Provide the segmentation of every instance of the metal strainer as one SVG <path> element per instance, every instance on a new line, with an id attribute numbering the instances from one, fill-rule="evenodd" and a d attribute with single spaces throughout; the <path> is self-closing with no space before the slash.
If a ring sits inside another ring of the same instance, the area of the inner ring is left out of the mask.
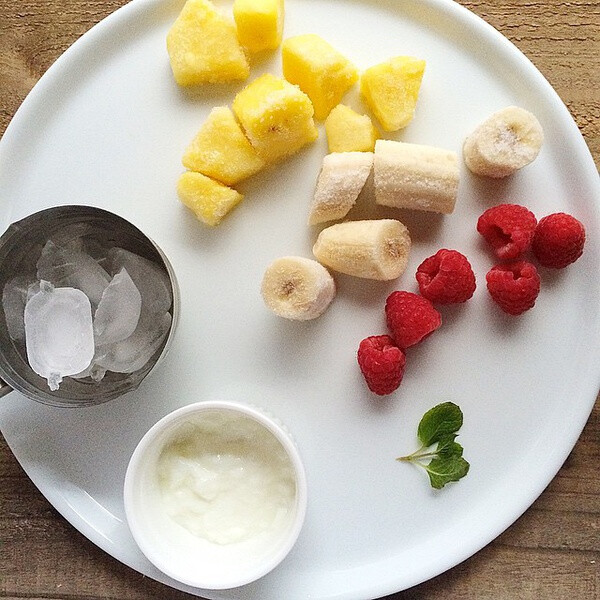
<path id="1" fill-rule="evenodd" d="M 35 265 L 47 240 L 65 228 L 78 224 L 86 224 L 86 238 L 95 239 L 104 246 L 111 245 L 117 246 L 150 260 L 166 272 L 170 281 L 173 300 L 171 308 L 172 320 L 170 330 L 162 345 L 144 367 L 130 374 L 108 372 L 100 382 L 84 379 L 65 378 L 56 392 L 50 390 L 45 379 L 36 374 L 28 364 L 24 347 L 13 341 L 9 335 L 3 308 L 0 304 L 0 397 L 15 389 L 35 401 L 56 406 L 88 406 L 102 403 L 136 389 L 168 349 L 175 331 L 180 309 L 179 291 L 173 269 L 166 257 L 159 247 L 135 226 L 123 218 L 105 210 L 93 207 L 69 205 L 50 208 L 33 214 L 11 225 L 0 238 L 0 293 L 8 281 L 20 274 L 35 271 Z"/>

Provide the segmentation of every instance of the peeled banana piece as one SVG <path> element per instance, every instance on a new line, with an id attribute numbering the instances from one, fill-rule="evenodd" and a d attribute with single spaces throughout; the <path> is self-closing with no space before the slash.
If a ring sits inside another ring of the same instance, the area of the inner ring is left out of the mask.
<path id="1" fill-rule="evenodd" d="M 407 228 L 399 221 L 391 219 L 352 221 L 335 224 L 324 229 L 319 235 L 313 248 L 313 254 L 320 263 L 336 271 L 357 277 L 378 280 L 391 280 L 400 276 L 406 268 L 411 245 L 411 239 Z"/>
<path id="2" fill-rule="evenodd" d="M 493 114 L 485 121 L 478 126 L 472 134 L 467 137 L 463 147 L 464 160 L 468 168 L 475 174 L 496 178 L 501 178 L 509 175 L 532 162 L 538 155 L 543 142 L 543 130 L 537 118 L 531 113 L 521 108 L 514 106 L 509 106 Z"/>
<path id="3" fill-rule="evenodd" d="M 343 152 L 327 154 L 324 158 L 322 168 L 318 178 L 314 197 L 309 216 L 308 223 L 312 225 L 342 218 L 347 214 L 354 205 L 370 174 L 373 162 L 373 152 Z"/>
<path id="4" fill-rule="evenodd" d="M 430 211 L 449 214 L 453 212 L 458 192 L 459 176 L 458 158 L 456 153 L 435 147 L 387 140 L 377 140 L 375 145 L 374 162 L 374 187 L 376 203 L 385 206 Z"/>
<path id="5" fill-rule="evenodd" d="M 326 268 L 316 261 L 308 258 L 292 256 L 288 256 L 277 259 L 267 267 L 262 280 L 261 291 L 264 302 L 275 314 L 288 319 L 305 321 L 313 319 L 321 315 L 327 308 L 335 296 L 336 292 L 335 282 Z"/>

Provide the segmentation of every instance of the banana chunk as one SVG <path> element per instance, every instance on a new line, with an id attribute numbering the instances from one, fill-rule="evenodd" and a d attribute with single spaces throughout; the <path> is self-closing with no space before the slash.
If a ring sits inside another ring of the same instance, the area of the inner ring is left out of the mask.
<path id="1" fill-rule="evenodd" d="M 385 206 L 430 211 L 448 214 L 453 212 L 458 192 L 459 176 L 458 157 L 454 152 L 434 147 L 387 140 L 376 140 L 374 157 L 374 186 L 376 203 Z"/>
<path id="2" fill-rule="evenodd" d="M 474 132 L 466 138 L 463 148 L 463 154 L 466 165 L 473 173 L 494 178 L 500 178 L 505 177 L 531 163 L 538 155 L 544 139 L 542 127 L 536 117 L 531 113 L 519 107 L 509 106 L 493 114 L 476 128 Z"/>
<path id="3" fill-rule="evenodd" d="M 399 221 L 391 219 L 350 221 L 333 225 L 321 231 L 313 248 L 313 253 L 319 262 L 336 271 L 356 277 L 379 280 L 391 280 L 400 276 L 406 268 L 411 245 L 411 239 L 407 228 Z"/>
<path id="4" fill-rule="evenodd" d="M 277 259 L 267 267 L 262 281 L 261 290 L 262 296 L 266 306 L 279 316 L 294 320 L 309 320 L 320 316 L 327 308 L 335 296 L 336 292 L 335 282 L 326 268 L 314 260 L 302 257 L 288 256 Z"/>
<path id="5" fill-rule="evenodd" d="M 310 211 L 308 223 L 312 225 L 324 222 L 343 218 L 354 205 L 370 174 L 373 162 L 373 152 L 344 152 L 327 154 L 324 158 L 322 168 L 318 178 L 313 201 Z"/>

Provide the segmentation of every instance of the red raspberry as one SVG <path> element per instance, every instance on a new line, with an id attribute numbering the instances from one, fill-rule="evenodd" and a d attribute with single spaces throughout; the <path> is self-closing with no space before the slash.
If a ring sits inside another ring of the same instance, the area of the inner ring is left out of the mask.
<path id="1" fill-rule="evenodd" d="M 554 213 L 541 219 L 536 229 L 532 244 L 532 251 L 542 266 L 553 268 L 563 268 L 574 262 L 582 255 L 586 236 L 584 227 L 581 222 L 570 215 L 563 213 Z"/>
<path id="2" fill-rule="evenodd" d="M 442 304 L 461 303 L 471 298 L 476 288 L 475 276 L 468 260 L 463 254 L 455 250 L 441 249 L 434 255 L 426 259 L 417 268 L 416 277 L 421 295 L 432 302 Z"/>
<path id="3" fill-rule="evenodd" d="M 478 218 L 477 231 L 490 243 L 499 259 L 504 260 L 512 260 L 518 257 L 529 248 L 535 232 L 537 221 L 533 213 L 523 206 L 514 204 L 501 204 L 487 210 Z"/>
<path id="4" fill-rule="evenodd" d="M 402 350 L 395 345 L 391 337 L 386 335 L 372 336 L 362 340 L 359 346 L 357 358 L 362 373 L 370 390 L 376 394 L 381 395 L 389 394 L 398 388 L 403 378 L 406 357 Z"/>
<path id="5" fill-rule="evenodd" d="M 417 343 L 430 334 L 441 325 L 441 315 L 433 306 L 430 301 L 416 294 L 404 291 L 395 291 L 388 296 L 385 308 L 387 323 L 398 346 L 405 349 Z"/>
<path id="6" fill-rule="evenodd" d="M 494 266 L 486 275 L 487 285 L 488 290 L 493 299 L 504 312 L 513 315 L 518 315 L 533 307 L 540 290 L 540 278 L 534 265 L 523 260 L 511 263 Z"/>

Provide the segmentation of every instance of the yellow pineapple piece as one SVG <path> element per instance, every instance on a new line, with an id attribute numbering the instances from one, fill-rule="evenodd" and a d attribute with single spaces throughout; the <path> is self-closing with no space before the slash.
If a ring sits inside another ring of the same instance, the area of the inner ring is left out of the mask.
<path id="1" fill-rule="evenodd" d="M 280 45 L 282 37 L 284 20 L 284 0 L 235 0 L 233 7 L 234 18 L 237 26 L 238 39 L 242 45 L 252 52 L 276 49 Z"/>
<path id="2" fill-rule="evenodd" d="M 227 185 L 232 185 L 254 174 L 262 169 L 266 165 L 248 141 L 230 109 L 225 106 L 212 109 L 209 115 L 194 138 L 185 151 L 182 160 L 183 165 L 187 168 L 213 178 Z"/>
<path id="3" fill-rule="evenodd" d="M 223 82 L 246 79 L 249 74 L 249 66 L 247 58 L 237 38 L 235 25 L 217 10 L 209 0 L 188 0 L 167 35 L 167 48 L 174 77 L 179 85 L 189 86 L 207 82 Z"/>
<path id="4" fill-rule="evenodd" d="M 284 77 L 291 83 L 297 84 L 310 98 L 314 106 L 316 118 L 320 120 L 325 119 L 333 107 L 337 105 L 348 90 L 358 79 L 358 72 L 353 64 L 327 42 L 316 34 L 305 34 L 286 39 L 282 47 L 282 65 Z"/>
<path id="5" fill-rule="evenodd" d="M 193 211 L 199 220 L 210 226 L 215 226 L 243 199 L 243 195 L 232 189 L 200 173 L 188 171 L 182 174 L 178 182 L 177 190 L 181 202 Z"/>
<path id="6" fill-rule="evenodd" d="M 325 127 L 330 153 L 353 152 L 374 152 L 375 142 L 380 136 L 368 115 L 361 115 L 345 105 L 339 103 L 330 113 L 325 122 Z"/>
<path id="7" fill-rule="evenodd" d="M 292 154 L 319 136 L 313 120 L 314 110 L 309 98 L 296 86 L 284 80 L 267 73 L 256 79 L 237 94 L 233 103 L 233 110 L 241 124 L 250 142 L 260 157 L 268 163 L 272 163 Z"/>
<path id="8" fill-rule="evenodd" d="M 406 126 L 412 119 L 414 114 L 425 66 L 425 61 L 407 56 L 399 56 L 369 68 L 361 76 L 361 92 L 367 104 L 386 131 L 396 131 Z"/>

